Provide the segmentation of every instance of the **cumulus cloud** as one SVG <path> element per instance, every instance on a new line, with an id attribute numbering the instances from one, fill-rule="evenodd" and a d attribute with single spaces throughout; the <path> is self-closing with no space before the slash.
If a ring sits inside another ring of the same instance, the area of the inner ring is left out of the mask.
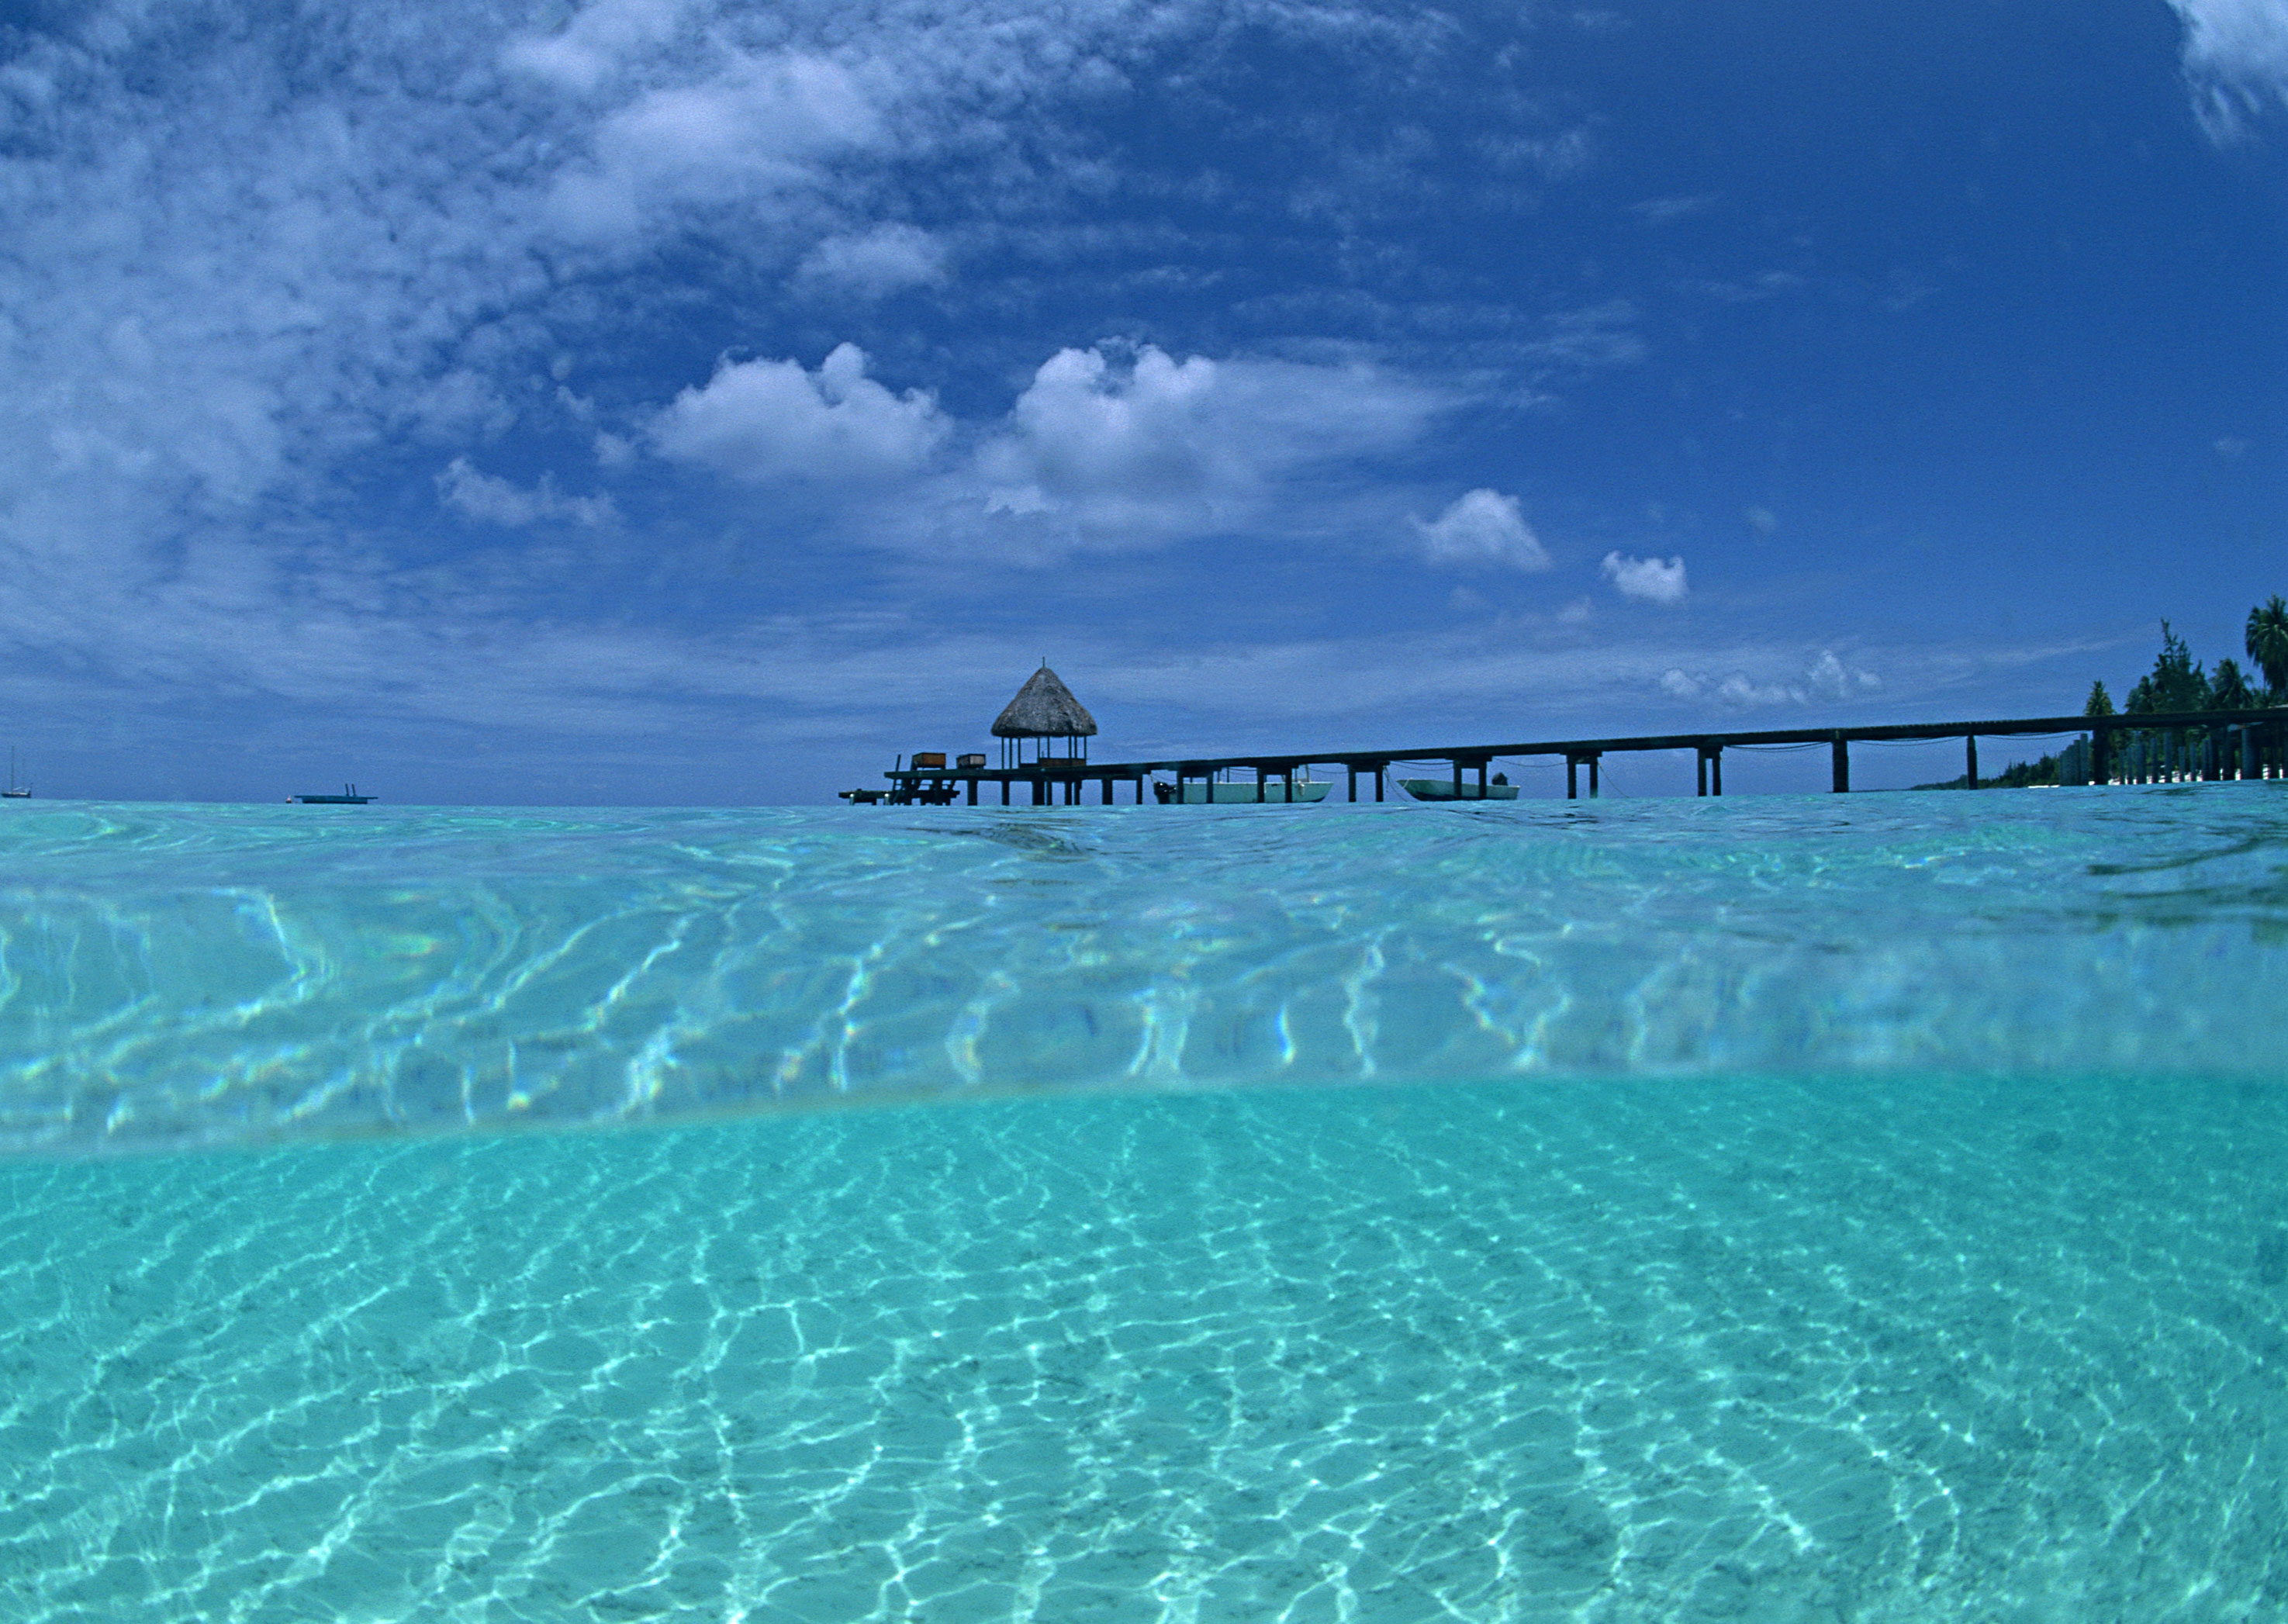
<path id="1" fill-rule="evenodd" d="M 811 293 L 841 291 L 876 300 L 910 288 L 937 284 L 945 279 L 945 252 L 941 244 L 926 232 L 904 224 L 887 224 L 862 234 L 831 236 L 812 249 L 797 269 L 797 283 Z"/>
<path id="2" fill-rule="evenodd" d="M 2169 0 L 2185 27 L 2181 61 L 2197 115 L 2212 139 L 2222 144 L 2246 137 L 2255 118 L 2288 104 L 2288 10 L 2276 0 Z"/>
<path id="3" fill-rule="evenodd" d="M 652 425 L 652 443 L 668 459 L 706 466 L 743 480 L 867 479 L 910 474 L 925 464 L 950 428 L 933 397 L 917 389 L 897 395 L 866 376 L 867 357 L 857 346 L 846 343 L 834 349 L 814 373 L 794 360 L 724 361 L 704 388 L 686 388 Z"/>
<path id="4" fill-rule="evenodd" d="M 1318 364 L 1255 359 L 1174 358 L 1152 345 L 1132 349 L 1108 342 L 1088 350 L 1065 348 L 1042 364 L 999 431 L 981 446 L 974 467 L 989 511 L 1013 520 L 1057 525 L 1076 540 L 1118 545 L 1211 531 L 1260 511 L 1283 481 L 1311 467 L 1394 449 L 1412 440 L 1445 399 L 1428 388 L 1362 364 Z"/>
<path id="5" fill-rule="evenodd" d="M 1547 570 L 1552 563 L 1545 549 L 1523 519 L 1519 499 L 1482 487 L 1467 492 L 1450 504 L 1434 521 L 1410 520 L 1428 560 L 1434 565 L 1470 566 L 1500 566 L 1526 571 Z"/>
<path id="6" fill-rule="evenodd" d="M 1682 601 L 1688 590 L 1684 560 L 1675 556 L 1664 562 L 1656 558 L 1645 558 L 1625 557 L 1617 551 L 1609 552 L 1601 561 L 1601 572 L 1624 596 L 1662 606 L 1673 606 Z"/>
<path id="7" fill-rule="evenodd" d="M 1659 690 L 1675 699 L 1688 701 L 1710 700 L 1735 709 L 1788 704 L 1805 705 L 1815 700 L 1836 701 L 1865 696 L 1882 688 L 1881 679 L 1875 673 L 1847 663 L 1831 650 L 1823 650 L 1792 678 L 1734 669 L 1720 677 L 1690 673 L 1680 667 L 1668 667 L 1657 679 Z"/>
<path id="8" fill-rule="evenodd" d="M 1831 699 L 1842 699 L 1878 689 L 1881 686 L 1880 679 L 1873 672 L 1849 668 L 1831 650 L 1824 650 L 1807 667 L 1804 675 L 1804 684 L 1813 694 Z"/>
<path id="9" fill-rule="evenodd" d="M 523 489 L 507 479 L 481 473 L 465 457 L 456 457 L 436 479 L 441 501 L 474 519 L 510 527 L 528 526 L 544 519 L 563 519 L 592 527 L 614 524 L 618 517 L 610 495 L 566 498 L 554 490 L 552 476 L 544 473 L 535 488 Z"/>

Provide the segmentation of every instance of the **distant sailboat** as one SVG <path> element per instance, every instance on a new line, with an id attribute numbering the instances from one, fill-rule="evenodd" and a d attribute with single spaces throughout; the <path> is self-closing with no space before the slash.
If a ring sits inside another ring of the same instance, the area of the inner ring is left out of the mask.
<path id="1" fill-rule="evenodd" d="M 32 793 L 29 785 L 19 786 L 17 782 L 16 750 L 12 746 L 9 780 L 5 790 L 0 790 L 0 796 L 8 798 L 28 798 Z"/>

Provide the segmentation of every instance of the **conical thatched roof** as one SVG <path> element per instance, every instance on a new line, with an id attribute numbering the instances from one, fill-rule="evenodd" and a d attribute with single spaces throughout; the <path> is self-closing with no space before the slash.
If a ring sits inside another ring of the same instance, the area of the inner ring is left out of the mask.
<path id="1" fill-rule="evenodd" d="M 1092 736 L 1098 732 L 1097 723 L 1057 675 L 1044 663 L 1025 683 L 991 726 L 993 735 L 1004 738 L 1059 738 Z"/>

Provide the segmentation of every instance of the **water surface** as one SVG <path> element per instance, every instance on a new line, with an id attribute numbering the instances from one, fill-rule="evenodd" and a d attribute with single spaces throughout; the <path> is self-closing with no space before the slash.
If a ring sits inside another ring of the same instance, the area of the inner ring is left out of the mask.
<path id="1" fill-rule="evenodd" d="M 2258 785 L 2181 790 L 1472 808 L 576 814 L 44 806 L 0 821 L 10 879 L 0 916 L 0 1616 L 12 1620 L 2263 1620 L 2288 1612 L 2288 1079 L 2282 1039 L 2288 802 Z"/>

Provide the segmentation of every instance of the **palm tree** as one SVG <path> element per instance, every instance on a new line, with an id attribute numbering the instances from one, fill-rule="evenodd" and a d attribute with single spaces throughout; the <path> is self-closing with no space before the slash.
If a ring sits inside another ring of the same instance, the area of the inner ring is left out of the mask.
<path id="1" fill-rule="evenodd" d="M 2288 694 L 2288 602 L 2276 593 L 2266 605 L 2251 609 L 2245 630 L 2245 652 L 2261 671 L 2274 696 Z"/>
<path id="2" fill-rule="evenodd" d="M 2226 657 L 2217 661 L 2211 684 L 2211 702 L 2214 709 L 2228 710 L 2250 709 L 2257 703 L 2257 697 L 2248 685 L 2244 673 L 2233 659 Z"/>

